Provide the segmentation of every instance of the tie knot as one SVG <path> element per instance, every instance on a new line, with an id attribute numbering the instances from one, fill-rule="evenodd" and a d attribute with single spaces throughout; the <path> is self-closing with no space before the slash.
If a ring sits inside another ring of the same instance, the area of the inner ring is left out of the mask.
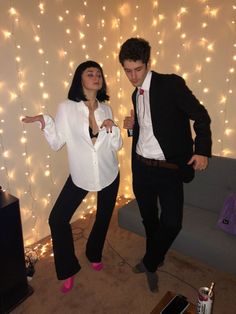
<path id="1" fill-rule="evenodd" d="M 139 90 L 139 95 L 143 95 L 144 93 L 144 91 L 141 87 Z"/>

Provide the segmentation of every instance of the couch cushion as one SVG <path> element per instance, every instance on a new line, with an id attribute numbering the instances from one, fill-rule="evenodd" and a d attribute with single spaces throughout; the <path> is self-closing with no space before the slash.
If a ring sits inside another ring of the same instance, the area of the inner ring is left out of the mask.
<path id="1" fill-rule="evenodd" d="M 217 227 L 218 214 L 208 210 L 189 206 L 184 208 L 183 228 L 171 247 L 183 253 L 193 257 L 221 270 L 235 274 L 236 274 L 236 252 L 235 248 L 236 244 L 236 237 L 226 233 Z"/>
<path id="2" fill-rule="evenodd" d="M 236 159 L 232 159 L 230 158 L 213 156 L 213 157 L 209 159 L 209 165 L 206 171 L 201 172 L 197 171 L 195 178 L 191 183 L 185 184 L 184 189 L 185 201 L 184 199 L 185 204 L 210 210 L 219 213 L 223 205 L 224 201 L 227 196 L 233 192 L 236 193 Z"/>

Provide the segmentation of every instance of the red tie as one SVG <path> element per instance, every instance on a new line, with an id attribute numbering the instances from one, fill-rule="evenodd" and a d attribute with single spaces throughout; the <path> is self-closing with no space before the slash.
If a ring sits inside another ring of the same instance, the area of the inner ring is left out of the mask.
<path id="1" fill-rule="evenodd" d="M 140 88 L 139 88 L 138 92 L 138 96 L 143 96 L 141 99 L 140 97 L 139 106 L 141 105 L 141 109 L 140 107 L 141 112 L 138 114 L 141 114 L 143 119 L 144 119 L 145 111 L 145 110 L 144 95 L 143 97 L 144 93 L 144 89 Z"/>
<path id="2" fill-rule="evenodd" d="M 139 90 L 139 95 L 143 95 L 144 93 L 144 91 L 141 87 Z"/>

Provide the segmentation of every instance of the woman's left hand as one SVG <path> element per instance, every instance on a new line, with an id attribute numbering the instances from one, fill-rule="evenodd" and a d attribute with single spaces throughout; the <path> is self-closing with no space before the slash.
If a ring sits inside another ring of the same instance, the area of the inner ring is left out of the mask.
<path id="1" fill-rule="evenodd" d="M 104 120 L 100 128 L 102 129 L 104 127 L 106 128 L 106 132 L 108 133 L 112 133 L 112 127 L 115 126 L 116 126 L 114 122 L 112 121 L 114 120 L 109 119 L 105 119 L 107 120 Z"/>

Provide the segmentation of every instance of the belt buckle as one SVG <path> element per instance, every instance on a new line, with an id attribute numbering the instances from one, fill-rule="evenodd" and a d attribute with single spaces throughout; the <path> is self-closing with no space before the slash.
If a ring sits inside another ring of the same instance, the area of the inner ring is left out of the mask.
<path id="1" fill-rule="evenodd" d="M 150 160 L 146 159 L 147 165 L 152 166 L 152 160 Z"/>
<path id="2" fill-rule="evenodd" d="M 151 159 L 149 160 L 148 161 L 149 165 L 153 166 L 154 167 L 159 167 L 159 160 Z"/>
<path id="3" fill-rule="evenodd" d="M 152 160 L 152 165 L 156 167 L 160 166 L 159 165 L 159 164 L 158 160 L 154 160 L 156 159 Z"/>

